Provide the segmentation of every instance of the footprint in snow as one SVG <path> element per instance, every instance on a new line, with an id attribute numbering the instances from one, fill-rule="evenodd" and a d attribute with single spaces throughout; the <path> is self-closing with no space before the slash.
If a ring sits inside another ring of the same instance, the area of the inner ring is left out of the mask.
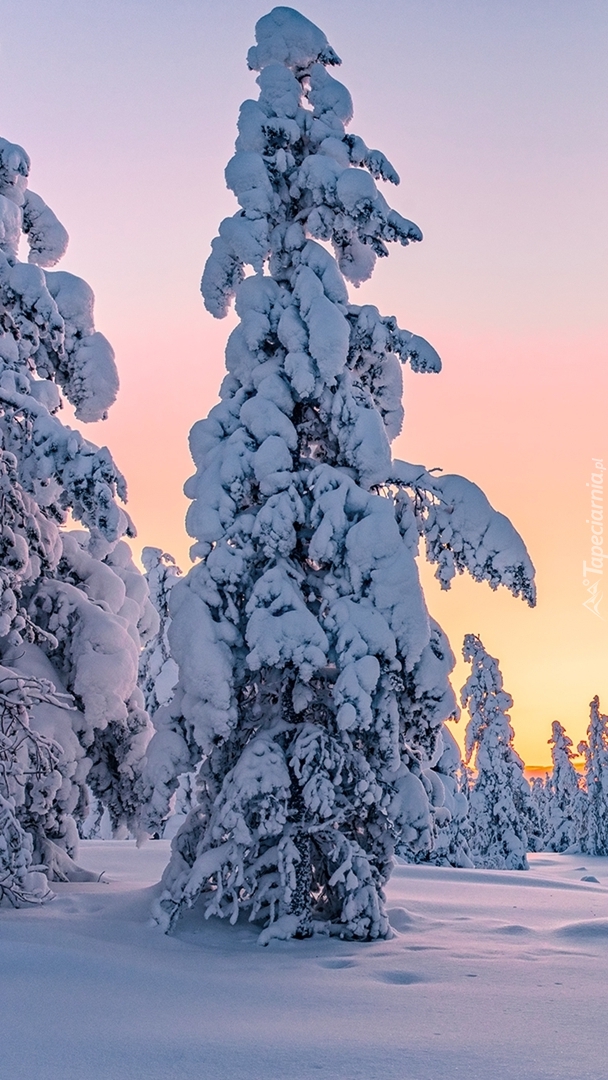
<path id="1" fill-rule="evenodd" d="M 328 969 L 340 969 L 351 968 L 357 966 L 357 962 L 349 959 L 333 959 L 323 960 L 319 962 L 319 966 Z"/>
<path id="2" fill-rule="evenodd" d="M 581 878 L 581 881 L 586 882 L 596 883 L 600 884 L 599 879 L 592 875 L 586 875 Z"/>
<path id="3" fill-rule="evenodd" d="M 518 924 L 506 924 L 504 925 L 493 928 L 492 933 L 503 934 L 511 936 L 526 936 L 534 932 L 528 927 Z"/>
<path id="4" fill-rule="evenodd" d="M 376 975 L 377 980 L 388 984 L 399 985 L 410 985 L 427 981 L 423 977 L 411 972 L 399 970 L 381 972 Z"/>

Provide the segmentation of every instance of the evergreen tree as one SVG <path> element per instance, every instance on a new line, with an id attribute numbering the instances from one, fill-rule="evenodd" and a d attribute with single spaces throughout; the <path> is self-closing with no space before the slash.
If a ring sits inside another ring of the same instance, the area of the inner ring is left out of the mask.
<path id="1" fill-rule="evenodd" d="M 583 851 L 592 855 L 608 855 L 608 716 L 600 713 L 599 699 L 596 695 L 590 704 L 590 720 L 587 732 L 587 741 L 579 744 L 578 751 L 585 759 L 586 806 L 581 847 Z"/>
<path id="2" fill-rule="evenodd" d="M 458 745 L 449 729 L 444 723 L 439 734 L 435 754 L 437 759 L 430 769 L 426 769 L 423 774 L 430 786 L 429 797 L 433 818 L 433 838 L 431 851 L 418 858 L 438 865 L 470 868 L 474 865 L 470 855 L 469 844 L 471 829 L 469 820 L 468 779 Z M 403 853 L 398 847 L 398 854 Z"/>
<path id="3" fill-rule="evenodd" d="M 146 823 L 156 837 L 171 838 L 195 804 L 195 773 L 186 773 L 180 776 L 177 789 L 171 795 L 175 771 L 171 753 L 173 739 L 171 713 L 167 707 L 171 704 L 178 678 L 178 668 L 170 653 L 168 634 L 171 621 L 169 606 L 171 590 L 181 575 L 181 571 L 172 556 L 158 548 L 144 547 L 142 557 L 151 600 L 158 616 L 158 628 L 148 641 L 141 655 L 139 670 L 139 684 L 144 696 L 145 707 L 158 733 L 162 729 L 164 715 L 169 720 L 165 741 L 158 734 L 148 762 L 156 777 L 156 790 L 147 790 Z M 159 781 L 163 768 L 171 789 L 165 789 Z M 172 812 L 170 818 L 165 821 L 167 804 Z M 160 793 L 160 814 L 156 806 Z M 153 761 L 153 754 L 158 754 L 158 761 Z"/>
<path id="4" fill-rule="evenodd" d="M 438 372 L 441 362 L 432 347 L 371 306 L 350 304 L 345 279 L 356 285 L 370 276 L 377 257 L 388 255 L 387 243 L 420 241 L 419 228 L 389 207 L 374 180 L 399 181 L 387 158 L 344 129 L 353 116 L 350 94 L 327 70 L 340 61 L 320 30 L 292 9 L 278 7 L 258 22 L 248 64 L 258 74 L 259 98 L 242 104 L 235 154 L 225 175 L 241 209 L 221 224 L 201 281 L 206 306 L 217 318 L 225 315 L 234 297 L 240 322 L 228 340 L 221 403 L 190 432 L 196 475 L 186 485 L 195 566 L 172 590 L 169 641 L 180 672 L 176 693 L 150 746 L 149 784 L 154 788 L 156 813 L 165 813 L 178 776 L 199 762 L 200 801 L 174 840 L 156 913 L 165 928 L 200 895 L 207 914 L 267 921 L 262 938 L 310 934 L 314 920 L 342 936 L 371 940 L 390 932 L 382 898 L 396 845 L 427 852 L 432 844 L 431 809 L 423 772 L 434 756 L 440 725 L 457 710 L 448 675 L 454 661 L 444 634 L 427 613 L 415 563 L 421 535 L 444 588 L 458 570 L 533 600 L 533 569 L 520 537 L 476 487 L 459 477 L 435 477 L 421 467 L 391 460 L 390 445 L 402 423 L 400 361 L 420 372 Z M 162 767 L 155 740 L 168 744 L 172 742 Z M 175 777 L 166 775 L 169 754 Z"/>
<path id="5" fill-rule="evenodd" d="M 137 803 L 134 784 L 149 735 L 149 725 L 136 682 L 140 645 L 138 627 L 145 628 L 150 612 L 145 581 L 132 562 L 128 546 L 120 537 L 133 533 L 128 517 L 116 500 L 126 498 L 126 485 L 106 448 L 99 449 L 58 418 L 64 396 L 74 407 L 77 419 L 87 422 L 104 418 L 117 393 L 118 381 L 112 348 L 93 324 L 93 295 L 87 283 L 69 273 L 47 270 L 64 255 L 68 239 L 66 231 L 40 197 L 28 189 L 29 159 L 23 148 L 0 139 L 0 498 L 3 504 L 0 543 L 0 662 L 14 679 L 42 680 L 71 695 L 76 707 L 68 711 L 38 694 L 27 707 L 32 729 L 60 748 L 46 782 L 44 810 L 32 817 L 34 779 L 27 780 L 24 800 L 16 806 L 17 817 L 33 838 L 35 860 L 47 863 L 50 878 L 80 875 L 72 862 L 77 846 L 77 823 L 87 815 L 87 783 L 109 809 L 115 826 L 134 819 Z M 29 244 L 29 263 L 19 260 L 18 245 L 23 233 Z M 80 531 L 62 531 L 69 515 L 82 527 Z"/>
<path id="6" fill-rule="evenodd" d="M 464 638 L 463 656 L 472 666 L 472 671 L 461 692 L 462 706 L 468 708 L 470 716 L 465 735 L 466 763 L 473 758 L 476 775 L 470 794 L 470 818 L 472 829 L 470 848 L 475 865 L 495 869 L 527 869 L 528 838 L 526 825 L 530 815 L 530 788 L 523 771 L 525 765 L 513 747 L 514 734 L 507 711 L 513 706 L 513 699 L 503 688 L 503 681 L 497 660 L 489 656 L 478 636 L 470 634 Z"/>
<path id="7" fill-rule="evenodd" d="M 546 850 L 547 840 L 549 829 L 548 819 L 549 813 L 549 777 L 547 773 L 544 778 L 540 777 L 533 777 L 530 782 L 530 811 L 526 829 L 528 837 L 528 850 L 536 852 Z"/>
<path id="8" fill-rule="evenodd" d="M 154 608 L 157 616 L 153 633 L 151 633 L 141 654 L 139 665 L 139 684 L 143 694 L 146 711 L 152 717 L 161 706 L 169 703 L 172 699 L 178 677 L 178 668 L 171 656 L 168 638 L 168 631 L 170 624 L 169 602 L 171 590 L 182 573 L 172 556 L 158 548 L 144 547 L 142 551 L 142 560 L 145 570 L 145 578 L 148 586 L 150 601 Z"/>
<path id="9" fill-rule="evenodd" d="M 561 852 L 580 849 L 585 811 L 585 797 L 578 774 L 573 764 L 572 740 L 566 735 L 564 727 L 555 720 L 552 725 L 552 736 L 550 740 L 553 768 L 545 786 L 546 798 L 546 823 L 545 840 L 546 850 Z"/>

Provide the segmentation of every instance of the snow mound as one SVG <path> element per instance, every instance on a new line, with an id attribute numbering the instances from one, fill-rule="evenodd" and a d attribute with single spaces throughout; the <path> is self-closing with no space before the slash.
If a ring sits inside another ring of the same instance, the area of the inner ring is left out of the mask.
<path id="1" fill-rule="evenodd" d="M 396 931 L 402 933 L 410 929 L 416 921 L 415 917 L 404 908 L 390 908 L 387 913 L 391 927 Z"/>
<path id="2" fill-rule="evenodd" d="M 571 923 L 558 928 L 555 933 L 565 938 L 584 941 L 589 940 L 608 943 L 608 918 L 599 919 L 594 919 Z"/>

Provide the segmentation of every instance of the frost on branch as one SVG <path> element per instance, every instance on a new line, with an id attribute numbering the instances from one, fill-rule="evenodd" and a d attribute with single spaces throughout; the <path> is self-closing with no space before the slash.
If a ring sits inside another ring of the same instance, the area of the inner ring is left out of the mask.
<path id="1" fill-rule="evenodd" d="M 524 764 L 512 745 L 514 734 L 507 711 L 513 705 L 513 699 L 504 690 L 498 662 L 486 652 L 479 637 L 469 634 L 464 639 L 463 658 L 472 665 L 472 671 L 461 692 L 461 704 L 468 708 L 470 716 L 465 735 L 466 763 L 473 758 L 476 775 L 470 794 L 471 852 L 475 865 L 495 869 L 527 869 L 528 838 L 526 824 L 531 815 L 530 788 L 523 772 Z"/>
<path id="2" fill-rule="evenodd" d="M 190 445 L 196 471 L 185 487 L 194 567 L 171 588 L 169 643 L 180 673 L 172 701 L 158 710 L 146 768 L 152 820 L 167 809 L 178 778 L 198 764 L 199 801 L 176 836 L 155 915 L 168 929 L 185 906 L 200 898 L 206 913 L 237 919 L 241 911 L 266 925 L 261 938 L 305 936 L 315 929 L 368 941 L 389 934 L 383 891 L 396 850 L 421 858 L 453 820 L 456 835 L 462 811 L 444 722 L 459 711 L 448 679 L 454 660 L 444 634 L 427 613 L 416 564 L 422 532 L 447 581 L 451 567 L 530 594 L 532 569 L 517 534 L 464 482 L 392 462 L 390 443 L 402 428 L 402 363 L 419 372 L 439 372 L 442 363 L 432 346 L 371 306 L 350 304 L 347 284 L 366 280 L 390 244 L 421 240 L 419 228 L 388 206 L 378 184 L 399 179 L 389 160 L 346 130 L 354 109 L 347 89 L 326 70 L 340 61 L 320 30 L 292 9 L 277 8 L 258 22 L 248 65 L 258 72 L 259 97 L 241 106 L 236 147 L 225 177 L 241 208 L 222 222 L 203 273 L 202 292 L 208 311 L 221 318 L 234 299 L 239 322 L 228 339 L 220 403 L 191 429 Z M 465 863 L 465 849 L 446 839 L 446 856 Z"/>
<path id="3" fill-rule="evenodd" d="M 107 448 L 99 448 L 59 420 L 63 394 L 83 422 L 104 418 L 117 393 L 118 379 L 112 349 L 93 324 L 93 293 L 85 282 L 69 273 L 46 271 L 64 254 L 68 235 L 41 198 L 28 190 L 29 158 L 20 147 L 0 139 L 0 503 L 0 663 L 12 679 L 32 687 L 40 680 L 56 688 L 58 698 L 35 696 L 25 706 L 32 737 L 46 738 L 53 747 L 53 766 L 27 785 L 27 815 L 19 803 L 13 812 L 50 879 L 87 876 L 75 865 L 79 826 L 86 816 L 89 788 L 108 807 L 115 828 L 134 821 L 140 765 L 149 736 L 149 726 L 137 680 L 140 638 L 149 616 L 146 584 L 121 536 L 134 531 L 120 502 L 126 498 L 126 485 Z M 3 841 L 10 849 L 17 835 L 8 809 L 3 810 Z M 22 233 L 30 245 L 29 263 L 20 262 L 17 251 Z M 82 527 L 80 532 L 64 532 L 69 515 Z M 69 693 L 70 710 L 58 705 L 63 693 Z"/>

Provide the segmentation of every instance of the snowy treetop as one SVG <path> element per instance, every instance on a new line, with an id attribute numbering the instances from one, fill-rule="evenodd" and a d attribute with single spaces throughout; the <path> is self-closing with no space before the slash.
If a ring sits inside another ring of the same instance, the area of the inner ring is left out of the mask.
<path id="1" fill-rule="evenodd" d="M 312 299 L 309 273 L 298 274 L 299 265 L 308 266 L 306 255 L 299 257 L 309 239 L 332 242 L 342 275 L 356 285 L 370 277 L 377 257 L 388 255 L 387 243 L 398 241 L 403 244 L 423 239 L 418 227 L 389 207 L 374 179 L 400 182 L 395 169 L 380 151 L 370 150 L 359 136 L 345 133 L 354 111 L 349 91 L 328 73 L 326 66 L 340 61 L 319 29 L 292 9 L 280 7 L 261 19 L 256 26 L 257 45 L 249 51 L 249 66 L 259 71 L 260 99 L 245 101 L 241 108 L 236 152 L 226 169 L 226 182 L 239 201 L 241 212 L 223 221 L 201 284 L 207 308 L 216 316 L 223 316 L 243 277 L 245 265 L 261 274 L 268 259 L 272 276 L 293 286 L 294 273 L 302 278 L 304 321 Z M 338 278 L 333 268 L 326 283 L 319 267 L 313 267 L 330 301 L 347 304 L 343 282 L 335 293 Z M 327 254 L 315 244 L 313 257 L 328 264 Z M 431 351 L 426 365 L 438 371 L 438 357 Z"/>
<path id="2" fill-rule="evenodd" d="M 30 160 L 23 148 L 0 138 L 0 212 L 3 222 L 8 220 L 14 223 L 8 246 L 16 249 L 21 230 L 26 234 L 30 246 L 29 261 L 43 267 L 53 266 L 64 255 L 68 244 L 68 234 L 53 212 L 38 195 L 28 190 L 28 178 L 30 170 Z M 7 201 L 19 209 L 21 214 L 6 206 Z"/>
<path id="3" fill-rule="evenodd" d="M 251 69 L 260 71 L 273 62 L 284 64 L 297 73 L 303 72 L 315 63 L 338 65 L 342 62 L 329 44 L 325 35 L 318 27 L 295 10 L 287 7 L 276 7 L 270 13 L 259 20 L 255 26 L 256 45 L 249 50 L 247 61 Z"/>
<path id="4" fill-rule="evenodd" d="M 47 204 L 28 187 L 30 160 L 23 148 L 0 138 L 0 415 L 1 445 L 19 461 L 19 482 L 54 521 L 63 522 L 67 508 L 94 534 L 112 541 L 131 529 L 129 519 L 114 499 L 126 497 L 126 485 L 106 448 L 99 449 L 59 421 L 61 390 L 75 408 L 77 418 L 90 423 L 105 417 L 118 392 L 118 377 L 112 346 L 95 328 L 93 315 L 94 295 L 87 283 L 71 273 L 47 270 L 65 254 L 69 235 Z M 19 243 L 24 235 L 29 245 L 28 264 L 19 260 Z"/>

